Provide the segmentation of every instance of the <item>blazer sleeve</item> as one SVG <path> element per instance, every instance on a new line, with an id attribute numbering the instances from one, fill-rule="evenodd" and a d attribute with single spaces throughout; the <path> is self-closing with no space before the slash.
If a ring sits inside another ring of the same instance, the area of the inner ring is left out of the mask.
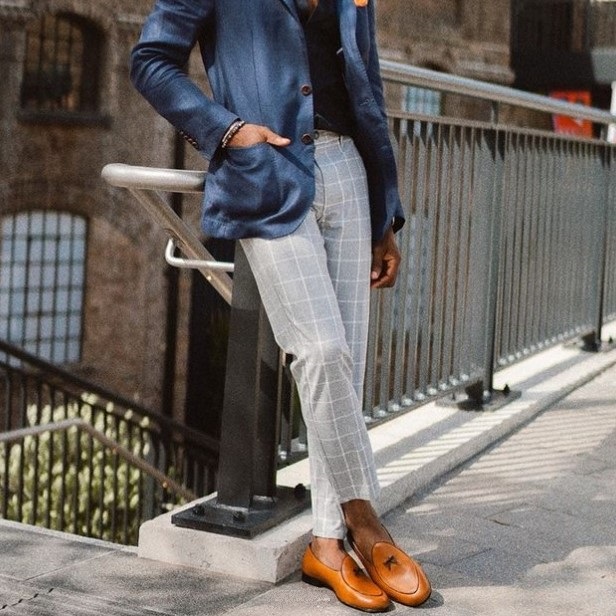
<path id="1" fill-rule="evenodd" d="M 199 38 L 214 19 L 214 0 L 157 0 L 153 10 L 145 21 L 140 38 L 131 55 L 130 77 L 135 87 L 155 109 L 175 127 L 207 160 L 212 158 L 230 124 L 237 119 L 237 115 L 204 94 L 201 90 L 188 76 L 185 69 L 191 52 Z"/>

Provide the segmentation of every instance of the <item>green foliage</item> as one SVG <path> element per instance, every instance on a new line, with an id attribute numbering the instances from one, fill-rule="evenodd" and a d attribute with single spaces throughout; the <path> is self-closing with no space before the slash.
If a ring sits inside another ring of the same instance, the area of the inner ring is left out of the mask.
<path id="1" fill-rule="evenodd" d="M 150 515 L 144 509 L 144 499 L 152 505 L 157 493 L 151 481 L 143 473 L 85 432 L 73 427 L 65 431 L 26 437 L 14 444 L 0 445 L 0 479 L 8 485 L 7 503 L 3 502 L 4 490 L 0 490 L 0 516 L 4 512 L 8 519 L 122 543 L 137 544 L 139 524 Z M 121 416 L 110 415 L 113 409 L 107 406 L 107 414 L 103 413 L 92 396 L 84 396 L 82 400 L 54 408 L 31 405 L 27 410 L 28 425 L 32 426 L 57 422 L 68 419 L 81 418 L 139 458 L 146 459 L 151 449 L 149 438 L 141 429 L 147 427 L 147 418 L 131 425 L 132 411 L 127 411 Z"/>

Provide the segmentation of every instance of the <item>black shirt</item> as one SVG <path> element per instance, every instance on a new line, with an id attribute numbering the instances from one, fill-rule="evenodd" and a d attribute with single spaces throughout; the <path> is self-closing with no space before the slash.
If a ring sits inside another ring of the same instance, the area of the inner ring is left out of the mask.
<path id="1" fill-rule="evenodd" d="M 313 99 L 315 119 L 315 128 L 337 132 L 341 134 L 352 135 L 354 126 L 353 115 L 343 75 L 343 64 L 338 17 L 335 0 L 319 0 L 317 7 L 310 16 L 306 9 L 300 13 L 302 15 L 308 52 L 309 65 L 313 91 Z"/>

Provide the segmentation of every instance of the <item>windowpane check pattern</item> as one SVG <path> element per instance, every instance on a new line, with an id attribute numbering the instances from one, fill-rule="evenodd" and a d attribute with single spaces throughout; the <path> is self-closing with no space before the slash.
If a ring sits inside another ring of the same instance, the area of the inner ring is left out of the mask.
<path id="1" fill-rule="evenodd" d="M 32 211 L 2 218 L 0 230 L 0 337 L 44 359 L 57 363 L 75 362 L 81 358 L 81 347 L 87 225 L 85 218 L 67 213 L 44 211 Z"/>
<path id="2" fill-rule="evenodd" d="M 101 38 L 97 29 L 85 20 L 73 15 L 57 15 L 43 14 L 40 19 L 26 25 L 26 43 L 23 80 L 21 90 L 21 105 L 23 109 L 39 111 L 95 111 L 97 106 L 98 92 L 98 72 Z"/>

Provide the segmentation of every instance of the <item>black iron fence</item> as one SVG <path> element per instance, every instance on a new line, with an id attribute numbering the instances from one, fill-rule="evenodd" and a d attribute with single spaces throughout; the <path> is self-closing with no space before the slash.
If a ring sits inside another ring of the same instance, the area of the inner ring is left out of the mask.
<path id="1" fill-rule="evenodd" d="M 114 395 L 0 340 L 0 517 L 50 528 L 127 544 L 136 544 L 140 523 L 178 504 L 213 491 L 215 486 L 218 451 L 218 443 L 176 422 Z"/>

